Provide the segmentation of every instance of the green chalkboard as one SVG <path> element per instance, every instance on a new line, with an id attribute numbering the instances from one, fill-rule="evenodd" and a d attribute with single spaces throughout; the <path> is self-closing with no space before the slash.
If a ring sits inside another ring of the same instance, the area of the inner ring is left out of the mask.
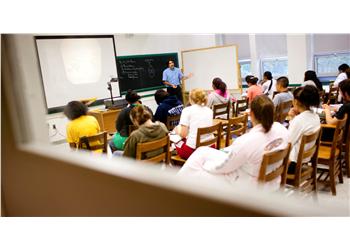
<path id="1" fill-rule="evenodd" d="M 165 54 L 152 54 L 142 55 L 120 56 L 117 57 L 117 67 L 119 83 L 119 87 L 122 95 L 126 93 L 128 89 L 132 89 L 138 92 L 161 88 L 165 86 L 162 83 L 162 75 L 163 71 L 167 68 L 166 64 L 169 59 L 174 60 L 175 66 L 178 67 L 178 53 L 167 53 Z"/>

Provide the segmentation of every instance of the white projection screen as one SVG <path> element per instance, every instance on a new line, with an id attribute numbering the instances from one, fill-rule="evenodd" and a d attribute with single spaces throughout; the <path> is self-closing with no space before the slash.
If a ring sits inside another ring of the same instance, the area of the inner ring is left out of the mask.
<path id="1" fill-rule="evenodd" d="M 36 37 L 36 41 L 41 70 L 47 107 L 48 109 L 65 106 L 69 101 L 91 98 L 97 98 L 98 100 L 110 98 L 110 94 L 107 83 L 113 77 L 117 77 L 116 54 L 115 49 L 114 38 L 111 34 L 107 36 L 65 36 L 59 37 L 55 36 L 51 37 L 41 36 Z M 117 82 L 112 84 L 113 97 L 120 97 L 119 86 Z"/>
<path id="2" fill-rule="evenodd" d="M 227 88 L 230 89 L 236 90 L 241 88 L 240 79 L 240 73 L 238 61 L 238 47 L 235 45 L 227 45 L 229 46 L 224 46 L 205 48 L 182 51 L 182 65 L 185 75 L 193 73 L 192 77 L 185 81 L 185 90 L 189 91 L 194 88 L 202 88 L 206 90 L 212 90 L 212 81 L 215 77 L 219 77 L 227 84 Z"/>

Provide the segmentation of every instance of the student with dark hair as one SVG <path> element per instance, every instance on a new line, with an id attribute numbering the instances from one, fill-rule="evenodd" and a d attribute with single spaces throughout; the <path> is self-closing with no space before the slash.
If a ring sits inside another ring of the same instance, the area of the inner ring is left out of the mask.
<path id="1" fill-rule="evenodd" d="M 131 120 L 129 115 L 131 110 L 136 106 L 141 104 L 140 98 L 141 98 L 136 92 L 132 90 L 128 90 L 127 94 L 126 94 L 125 98 L 129 105 L 120 112 L 118 117 L 116 121 L 116 130 L 117 130 L 109 144 L 112 150 L 112 151 L 119 150 L 123 150 L 124 148 L 124 144 L 129 135 L 129 126 L 133 124 Z M 150 113 L 152 114 L 152 111 L 148 108 Z"/>
<path id="2" fill-rule="evenodd" d="M 348 79 L 350 79 L 350 68 L 346 69 L 345 74 L 346 72 L 347 78 Z"/>
<path id="3" fill-rule="evenodd" d="M 78 146 L 79 138 L 86 136 L 91 136 L 96 134 L 100 132 L 100 127 L 95 117 L 87 115 L 88 108 L 82 103 L 78 101 L 71 101 L 66 105 L 64 109 L 64 113 L 69 120 L 72 120 L 67 124 L 66 131 L 67 137 L 67 141 L 72 148 L 76 148 Z"/>
<path id="4" fill-rule="evenodd" d="M 211 108 L 215 105 L 219 104 L 223 104 L 229 102 L 230 98 L 230 95 L 227 89 L 227 85 L 219 78 L 217 77 L 213 79 L 212 83 L 212 87 L 214 91 L 212 92 L 208 95 L 208 100 L 207 105 L 210 109 Z"/>
<path id="5" fill-rule="evenodd" d="M 171 60 L 168 60 L 167 65 L 168 68 L 163 71 L 163 78 L 162 78 L 164 85 L 166 85 L 168 93 L 171 95 L 176 95 L 179 100 L 183 103 L 182 92 L 181 84 L 181 80 L 185 80 L 190 78 L 194 74 L 190 73 L 188 76 L 184 76 L 180 69 L 176 67 L 173 59 L 169 59 Z"/>
<path id="6" fill-rule="evenodd" d="M 346 72 L 346 71 L 349 67 L 349 65 L 344 63 L 345 64 L 341 64 L 338 68 L 339 73 L 335 81 L 334 82 L 334 86 L 337 87 L 338 87 L 339 83 L 344 80 L 348 78 L 345 72 Z"/>
<path id="7" fill-rule="evenodd" d="M 167 136 L 168 132 L 167 128 L 163 123 L 159 122 L 152 122 L 152 115 L 147 108 L 143 105 L 139 105 L 135 107 L 130 111 L 130 117 L 134 125 L 138 127 L 138 129 L 133 131 L 130 136 L 126 140 L 124 149 L 123 156 L 131 157 L 132 158 L 136 158 L 136 148 L 138 143 L 151 142 L 162 138 Z M 157 155 L 163 152 L 162 150 L 156 150 L 150 152 L 145 155 L 148 157 L 152 157 Z"/>
<path id="8" fill-rule="evenodd" d="M 260 85 L 257 85 L 258 79 L 258 78 L 251 75 L 247 75 L 245 79 L 249 87 L 248 86 L 247 95 L 249 105 L 251 104 L 255 97 L 263 94 L 262 89 Z"/>
<path id="9" fill-rule="evenodd" d="M 200 178 L 205 178 L 211 180 L 219 180 L 231 183 L 242 180 L 249 180 L 256 184 L 259 182 L 257 181 L 263 156 L 268 151 L 273 151 L 286 148 L 288 144 L 288 131 L 283 125 L 273 121 L 274 117 L 274 106 L 271 100 L 265 94 L 255 97 L 251 104 L 250 115 L 254 127 L 247 133 L 235 139 L 232 145 L 222 150 L 218 150 L 208 147 L 200 147 L 193 153 L 179 172 L 179 175 L 188 175 Z M 267 184 L 270 188 L 279 189 L 280 179 Z"/>
<path id="10" fill-rule="evenodd" d="M 162 89 L 158 90 L 157 90 L 155 94 L 155 98 L 156 102 L 158 105 L 157 109 L 154 115 L 154 119 L 155 121 L 159 121 L 165 124 L 166 124 L 167 121 L 167 117 L 173 115 L 177 115 L 181 114 L 183 107 L 182 103 L 178 100 L 176 96 L 170 96 L 168 92 Z"/>
<path id="11" fill-rule="evenodd" d="M 306 134 L 313 133 L 319 129 L 320 129 L 320 119 L 318 115 L 311 109 L 314 107 L 318 107 L 320 102 L 320 98 L 318 89 L 314 86 L 310 85 L 306 85 L 305 87 L 300 87 L 295 90 L 293 94 L 294 96 L 293 107 L 289 113 L 289 114 L 292 119 L 288 129 L 290 133 L 290 141 L 292 146 L 290 154 L 290 159 L 291 163 L 288 169 L 288 173 L 295 174 L 295 168 L 297 160 L 302 137 L 302 136 Z M 310 149 L 314 144 L 314 142 L 305 145 L 305 150 Z M 309 161 L 309 159 L 306 159 L 305 162 Z"/>
<path id="12" fill-rule="evenodd" d="M 311 85 L 315 87 L 320 91 L 324 90 L 323 89 L 322 84 L 318 78 L 315 71 L 311 70 L 309 70 L 305 72 L 304 77 L 304 84 L 303 82 L 302 86 Z"/>
<path id="13" fill-rule="evenodd" d="M 264 94 L 270 97 L 271 100 L 273 98 L 273 94 L 276 90 L 276 80 L 273 79 L 272 74 L 270 71 L 265 71 L 263 75 L 263 81 L 261 82 L 262 86 L 262 90 Z"/>
<path id="14" fill-rule="evenodd" d="M 329 105 L 325 104 L 322 105 L 325 111 L 326 119 L 326 123 L 329 124 L 336 124 L 338 120 L 344 119 L 345 114 L 349 115 L 348 116 L 346 127 L 346 131 L 345 136 L 347 135 L 350 121 L 350 79 L 347 79 L 340 82 L 339 87 L 339 92 L 343 99 L 344 103 L 335 114 L 333 118 L 331 114 L 331 109 Z M 330 141 L 332 137 L 331 135 L 332 133 L 324 131 L 325 132 L 323 136 L 321 137 L 326 141 Z"/>
<path id="15" fill-rule="evenodd" d="M 277 93 L 273 99 L 273 102 L 275 106 L 275 107 L 280 104 L 285 102 L 292 101 L 293 99 L 293 95 L 288 89 L 289 83 L 289 79 L 286 77 L 282 76 L 277 79 L 277 82 L 276 87 L 278 94 Z"/>

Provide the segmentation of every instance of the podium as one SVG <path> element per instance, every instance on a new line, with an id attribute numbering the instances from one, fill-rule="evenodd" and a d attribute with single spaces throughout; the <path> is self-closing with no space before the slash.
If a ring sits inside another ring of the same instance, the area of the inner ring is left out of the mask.
<path id="1" fill-rule="evenodd" d="M 101 131 L 107 131 L 108 134 L 115 133 L 116 131 L 116 129 L 115 124 L 120 112 L 121 112 L 121 109 L 114 109 L 112 110 L 94 110 L 88 111 L 88 115 L 94 116 L 97 120 L 99 124 Z"/>

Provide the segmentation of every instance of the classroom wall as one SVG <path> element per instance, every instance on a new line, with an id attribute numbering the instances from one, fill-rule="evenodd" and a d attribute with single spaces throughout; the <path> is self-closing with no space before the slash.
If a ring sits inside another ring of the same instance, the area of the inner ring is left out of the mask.
<path id="1" fill-rule="evenodd" d="M 177 52 L 179 57 L 179 63 L 181 68 L 181 50 L 186 50 L 190 49 L 215 46 L 217 41 L 215 34 L 141 34 L 115 34 L 115 41 L 117 56 L 135 55 L 142 54 L 153 54 L 162 53 Z M 68 123 L 68 119 L 61 113 L 54 114 L 47 115 L 47 120 L 49 131 L 49 137 L 51 142 L 55 142 L 64 140 L 66 135 L 66 124 Z M 153 96 L 142 98 L 143 104 L 147 105 L 155 113 L 157 106 Z M 140 93 L 140 95 L 151 95 L 156 91 L 148 91 L 146 92 Z M 53 130 L 53 124 L 56 124 L 57 131 Z M 104 106 L 97 107 L 91 107 L 91 109 L 100 108 L 104 108 Z"/>

